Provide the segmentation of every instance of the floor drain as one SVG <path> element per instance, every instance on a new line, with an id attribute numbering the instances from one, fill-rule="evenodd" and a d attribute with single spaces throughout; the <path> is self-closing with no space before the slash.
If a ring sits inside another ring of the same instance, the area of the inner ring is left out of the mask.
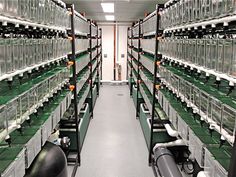
<path id="1" fill-rule="evenodd" d="M 117 94 L 117 96 L 124 96 L 124 94 Z"/>

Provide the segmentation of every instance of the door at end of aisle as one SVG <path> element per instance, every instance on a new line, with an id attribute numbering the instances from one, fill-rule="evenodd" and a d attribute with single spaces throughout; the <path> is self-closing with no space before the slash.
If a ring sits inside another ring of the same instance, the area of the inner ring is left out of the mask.
<path id="1" fill-rule="evenodd" d="M 102 79 L 105 80 L 109 81 L 118 80 L 126 80 L 126 76 L 127 68 L 126 63 L 127 65 L 127 29 L 130 25 L 121 25 L 117 24 L 119 25 L 101 25 L 102 31 L 102 56 L 103 62 L 102 71 L 103 69 L 102 75 L 103 73 Z"/>

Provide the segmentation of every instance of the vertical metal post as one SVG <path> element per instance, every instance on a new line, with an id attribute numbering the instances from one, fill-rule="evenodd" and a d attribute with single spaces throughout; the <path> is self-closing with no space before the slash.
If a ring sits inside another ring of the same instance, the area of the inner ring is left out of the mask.
<path id="1" fill-rule="evenodd" d="M 116 32 L 117 34 L 116 29 L 116 24 L 114 24 L 114 60 L 113 67 L 114 81 L 116 81 L 116 46 L 117 48 L 116 43 L 116 36 L 117 36 Z"/>
<path id="2" fill-rule="evenodd" d="M 103 61 L 102 54 L 102 30 L 100 27 L 99 31 L 100 29 L 100 35 L 101 45 L 101 49 L 100 62 L 100 74 L 101 74 L 100 78 L 102 81 L 102 65 Z"/>
<path id="3" fill-rule="evenodd" d="M 127 33 L 127 67 L 126 80 L 128 80 L 129 79 L 128 72 L 129 74 L 128 70 L 128 66 L 129 62 L 128 57 L 129 57 L 128 54 L 129 42 L 128 44 L 129 38 L 129 29 L 130 29 L 128 26 Z"/>
<path id="4" fill-rule="evenodd" d="M 92 59 L 93 61 L 92 54 L 92 37 L 93 39 L 92 32 L 92 22 L 91 20 L 87 20 L 89 21 L 89 44 L 90 50 L 89 48 L 90 56 L 90 60 L 89 64 L 90 68 L 90 75 L 89 79 L 90 77 L 89 82 L 90 86 L 91 102 L 91 118 L 93 118 L 93 87 L 92 89 L 93 84 L 93 80 L 92 71 L 93 73 L 92 66 Z"/>
<path id="5" fill-rule="evenodd" d="M 131 56 L 131 71 L 130 78 L 133 78 L 133 31 L 131 27 L 130 31 L 131 29 L 130 33 L 131 31 L 131 54 L 130 52 Z M 131 82 L 131 90 L 130 95 L 134 94 L 133 93 L 133 85 Z"/>
<path id="6" fill-rule="evenodd" d="M 97 65 L 96 66 L 97 74 L 96 72 L 97 86 L 97 95 L 99 95 L 99 68 L 98 70 L 100 60 L 99 59 L 99 50 L 100 46 L 98 46 L 99 44 L 99 30 L 97 26 L 97 57 L 96 55 L 97 59 L 96 57 Z"/>
<path id="7" fill-rule="evenodd" d="M 141 79 L 140 74 L 140 65 L 141 67 L 140 63 L 141 49 L 141 40 L 140 40 L 142 36 L 141 31 L 141 24 L 142 20 L 139 20 L 138 25 L 139 32 L 138 39 L 138 69 L 137 73 L 138 71 L 137 84 L 137 92 L 136 99 L 137 97 L 136 110 L 136 117 L 138 120 L 139 114 L 139 107 L 140 107 L 138 102 L 140 89 L 140 83 Z"/>
<path id="8" fill-rule="evenodd" d="M 229 177 L 235 177 L 236 175 L 236 167 L 235 169 L 236 165 L 236 135 L 235 138 L 234 142 L 232 155 L 229 169 L 228 176 Z"/>
<path id="9" fill-rule="evenodd" d="M 69 7 L 71 10 L 71 41 L 72 51 L 71 60 L 73 63 L 72 67 L 73 69 L 73 75 L 72 80 L 74 87 L 73 93 L 74 97 L 74 110 L 75 110 L 74 114 L 75 118 L 76 132 L 76 137 L 77 143 L 76 141 L 77 151 L 77 159 L 75 163 L 76 166 L 79 166 L 81 162 L 80 151 L 80 139 L 79 122 L 79 117 L 77 103 L 78 105 L 77 89 L 77 76 L 76 65 L 75 44 L 75 35 L 74 18 L 75 14 L 74 9 L 74 5 L 72 4 L 73 5 L 69 5 Z M 77 167 L 76 168 L 77 170 Z M 76 171 L 75 172 L 76 174 Z"/>
<path id="10" fill-rule="evenodd" d="M 157 70 L 157 63 L 156 65 L 158 58 L 158 50 L 159 42 L 158 38 L 159 26 L 160 17 L 159 12 L 163 5 L 158 5 L 157 3 L 156 8 L 156 26 L 155 41 L 156 39 L 155 48 L 154 65 L 154 71 L 153 82 L 154 80 L 153 89 L 153 98 L 152 103 L 151 120 L 151 128 L 150 137 L 149 154 L 149 165 L 153 164 L 152 163 L 152 154 L 153 136 L 154 118 L 155 116 L 155 106 L 156 100 L 155 96 L 156 90 L 156 84 L 157 80 L 156 76 Z"/>

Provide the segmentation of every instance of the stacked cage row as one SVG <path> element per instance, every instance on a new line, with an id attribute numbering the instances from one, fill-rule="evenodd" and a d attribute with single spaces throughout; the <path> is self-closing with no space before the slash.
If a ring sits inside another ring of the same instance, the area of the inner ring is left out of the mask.
<path id="1" fill-rule="evenodd" d="M 4 15 L 5 16 L 17 18 L 23 20 L 41 24 L 63 28 L 69 28 L 70 25 L 69 14 L 64 4 L 59 5 L 54 2 L 51 0 L 1 0 L 0 3 L 0 14 Z"/>
<path id="2" fill-rule="evenodd" d="M 8 133 L 8 129 L 13 129 L 11 128 L 16 127 L 24 122 L 28 117 L 30 113 L 30 110 L 35 111 L 39 105 L 40 101 L 41 103 L 43 102 L 52 95 L 52 93 L 60 87 L 64 86 L 63 85 L 69 77 L 71 72 L 67 69 L 63 69 L 63 70 L 38 83 L 28 90 L 19 95 L 13 99 L 6 103 L 1 105 L 0 110 L 1 119 L 0 120 L 0 133 L 4 132 L 5 130 L 7 135 Z M 4 99 L 7 96 L 3 96 Z"/>
<path id="3" fill-rule="evenodd" d="M 36 39 L 16 38 L 3 38 L 2 40 L 1 38 L 0 49 L 1 53 L 0 64 L 0 76 L 11 73 L 15 71 L 23 69 L 27 67 L 33 66 L 40 63 L 45 62 L 52 60 L 56 58 L 65 56 L 70 50 L 70 44 L 68 40 L 66 39 L 61 38 L 49 39 Z"/>
<path id="4" fill-rule="evenodd" d="M 174 39 L 170 38 L 170 39 L 167 38 L 160 41 L 160 51 L 165 57 L 174 58 L 178 60 L 199 66 L 201 66 L 218 72 L 227 74 L 231 76 L 236 77 L 236 54 L 235 50 L 236 46 L 236 39 Z"/>
<path id="5" fill-rule="evenodd" d="M 235 14 L 236 11 L 235 2 L 234 0 L 184 0 L 180 0 L 175 4 L 167 8 L 162 12 L 161 17 L 162 15 L 161 22 L 162 28 L 165 29 L 171 27 L 189 24 L 192 23 L 207 20 L 218 18 L 230 15 Z"/>
<path id="6" fill-rule="evenodd" d="M 230 105 L 223 103 L 222 102 L 211 95 L 205 92 L 191 83 L 180 77 L 174 74 L 170 71 L 165 68 L 166 67 L 161 67 L 160 70 L 160 75 L 165 83 L 166 84 L 172 89 L 177 96 L 181 98 L 181 100 L 187 103 L 189 107 L 193 107 L 194 111 L 196 108 L 196 113 L 203 116 L 203 118 L 207 118 L 207 122 L 209 122 L 213 124 L 213 122 L 217 124 L 220 128 L 220 133 L 224 134 L 225 130 L 229 135 L 233 137 L 235 136 L 236 124 L 235 119 L 236 121 L 236 108 L 234 105 Z"/>

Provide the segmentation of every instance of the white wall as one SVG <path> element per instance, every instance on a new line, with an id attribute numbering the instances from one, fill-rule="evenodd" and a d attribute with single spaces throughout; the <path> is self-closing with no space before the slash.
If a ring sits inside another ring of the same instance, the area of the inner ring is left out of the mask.
<path id="1" fill-rule="evenodd" d="M 114 58 L 114 25 L 101 25 L 102 31 L 102 41 L 103 61 L 103 80 L 113 80 L 114 78 L 113 72 Z M 116 30 L 117 34 L 116 38 L 117 38 L 116 60 L 116 62 L 121 64 L 122 68 L 121 80 L 126 80 L 127 64 L 126 66 L 127 60 L 127 28 L 130 26 L 118 25 Z M 103 58 L 105 54 L 107 54 L 107 58 Z M 124 58 L 120 58 L 122 54 L 124 54 Z M 118 79 L 118 76 L 116 76 L 116 79 Z"/>
<path id="2" fill-rule="evenodd" d="M 114 35 L 113 26 L 102 26 L 102 50 L 103 58 L 102 56 L 103 61 L 102 72 L 103 76 L 102 77 L 103 80 L 113 80 L 113 73 L 114 49 Z M 105 53 L 107 56 L 107 58 L 104 58 Z"/>
<path id="3" fill-rule="evenodd" d="M 118 26 L 118 45 L 117 58 L 117 62 L 121 64 L 122 68 L 122 76 L 121 74 L 122 80 L 126 80 L 127 64 L 127 30 L 128 26 Z M 124 54 L 124 58 L 121 58 L 121 55 Z"/>

